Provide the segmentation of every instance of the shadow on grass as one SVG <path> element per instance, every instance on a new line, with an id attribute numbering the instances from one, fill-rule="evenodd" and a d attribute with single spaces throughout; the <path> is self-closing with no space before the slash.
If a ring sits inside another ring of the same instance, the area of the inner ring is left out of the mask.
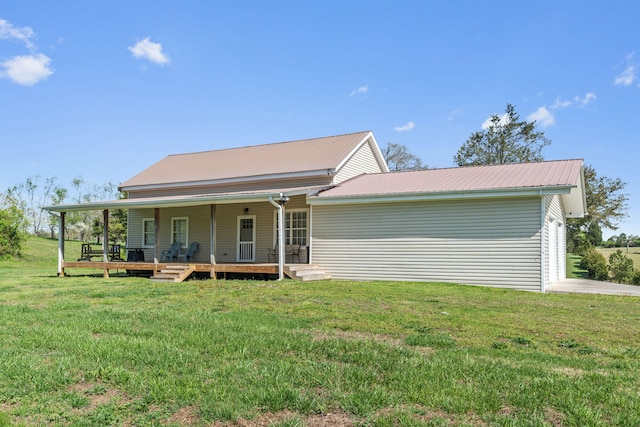
<path id="1" fill-rule="evenodd" d="M 568 253 L 566 259 L 567 271 L 567 275 L 566 273 L 567 278 L 571 278 L 588 279 L 588 272 L 580 267 L 581 258 L 579 255 Z"/>

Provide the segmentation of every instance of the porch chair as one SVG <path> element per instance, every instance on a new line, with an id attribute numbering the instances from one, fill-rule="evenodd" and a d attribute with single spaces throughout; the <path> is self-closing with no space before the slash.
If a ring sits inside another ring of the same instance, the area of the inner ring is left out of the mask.
<path id="1" fill-rule="evenodd" d="M 188 262 L 191 260 L 193 260 L 194 256 L 197 251 L 199 246 L 199 242 L 192 242 L 189 246 L 186 253 L 182 254 L 183 253 L 179 253 L 177 256 L 178 261 L 183 260 L 185 261 L 183 262 Z"/>
<path id="2" fill-rule="evenodd" d="M 168 250 L 163 250 L 160 258 L 163 263 L 166 259 L 166 262 L 171 262 L 178 257 L 180 249 L 181 243 L 179 242 L 173 242 Z"/>

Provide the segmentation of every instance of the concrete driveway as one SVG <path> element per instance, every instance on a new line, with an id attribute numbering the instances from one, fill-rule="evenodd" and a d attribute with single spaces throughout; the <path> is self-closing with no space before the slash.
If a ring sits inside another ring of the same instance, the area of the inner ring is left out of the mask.
<path id="1" fill-rule="evenodd" d="M 627 285 L 608 282 L 582 279 L 565 279 L 546 287 L 546 292 L 553 293 L 572 293 L 595 294 L 613 295 L 634 296 L 640 296 L 640 286 Z"/>

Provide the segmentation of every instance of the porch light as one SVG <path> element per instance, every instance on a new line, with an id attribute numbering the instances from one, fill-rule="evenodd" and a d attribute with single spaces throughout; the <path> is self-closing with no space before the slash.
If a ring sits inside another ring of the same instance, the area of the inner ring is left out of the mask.
<path id="1" fill-rule="evenodd" d="M 246 206 L 243 211 L 245 213 L 243 214 L 248 214 L 249 210 L 248 206 L 247 208 Z"/>
<path id="2" fill-rule="evenodd" d="M 287 196 L 283 196 L 280 200 L 281 201 L 279 201 L 281 205 L 283 205 L 291 199 Z"/>

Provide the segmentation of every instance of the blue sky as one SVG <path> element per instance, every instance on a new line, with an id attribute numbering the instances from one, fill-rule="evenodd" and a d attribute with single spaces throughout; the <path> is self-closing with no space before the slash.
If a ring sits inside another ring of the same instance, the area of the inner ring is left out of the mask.
<path id="1" fill-rule="evenodd" d="M 392 1 L 117 1 L 22 1 L 5 3 L 0 11 L 0 126 L 2 149 L 0 160 L 0 189 L 5 189 L 35 175 L 53 177 L 66 186 L 76 176 L 95 183 L 120 183 L 168 154 L 216 149 L 372 130 L 381 147 L 390 142 L 404 144 L 431 167 L 452 167 L 454 154 L 472 132 L 479 130 L 490 114 L 501 114 L 510 102 L 523 118 L 535 119 L 553 143 L 543 151 L 547 159 L 582 158 L 600 174 L 626 181 L 631 215 L 621 223 L 618 232 L 640 235 L 640 185 L 638 137 L 640 131 L 640 7 L 637 2 Z"/>

